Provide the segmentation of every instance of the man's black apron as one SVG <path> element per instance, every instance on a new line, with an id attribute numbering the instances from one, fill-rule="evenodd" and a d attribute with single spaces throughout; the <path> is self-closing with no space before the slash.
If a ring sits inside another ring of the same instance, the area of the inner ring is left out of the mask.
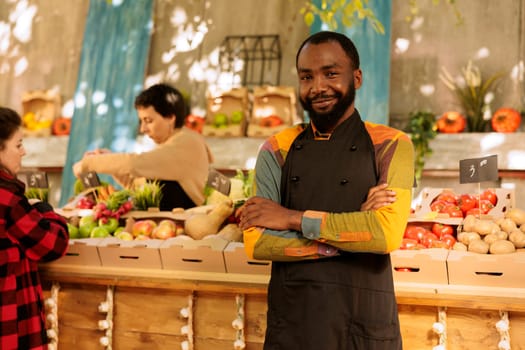
<path id="1" fill-rule="evenodd" d="M 397 350 L 402 348 L 398 321 L 397 306 L 393 289 L 390 256 L 370 253 L 344 253 L 340 256 L 312 261 L 286 263 L 274 261 L 268 292 L 268 307 L 267 330 L 264 350 Z M 292 144 L 283 167 L 282 188 L 282 204 L 286 207 L 298 210 L 310 209 L 332 212 L 344 212 L 359 211 L 361 205 L 366 199 L 369 188 L 377 184 L 377 177 L 373 144 L 357 111 L 353 116 L 339 126 L 328 141 L 315 141 L 311 127 L 302 132 Z"/>

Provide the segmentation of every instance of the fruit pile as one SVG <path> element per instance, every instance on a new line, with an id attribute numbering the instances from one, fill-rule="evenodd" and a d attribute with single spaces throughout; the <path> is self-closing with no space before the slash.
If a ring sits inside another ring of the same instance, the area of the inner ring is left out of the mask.
<path id="1" fill-rule="evenodd" d="M 133 207 L 130 196 L 130 192 L 126 190 L 115 191 L 108 195 L 105 200 L 101 201 L 99 196 L 99 200 L 96 204 L 90 196 L 82 197 L 76 205 L 87 209 L 92 209 L 92 214 L 81 217 L 82 218 L 75 217 L 69 220 L 68 225 L 69 226 L 70 238 L 84 238 L 107 237 L 114 234 L 119 228 L 120 217 L 130 211 Z"/>
<path id="2" fill-rule="evenodd" d="M 221 112 L 217 113 L 213 116 L 213 123 L 212 125 L 216 128 L 225 128 L 229 126 L 230 125 L 240 125 L 244 119 L 244 115 L 242 111 L 238 110 L 235 111 L 233 111 L 229 116 L 225 113 Z"/>
<path id="3" fill-rule="evenodd" d="M 432 248 L 441 248 L 452 249 L 457 240 L 456 237 L 456 227 L 457 226 L 435 222 L 428 224 L 423 224 L 409 223 L 406 227 L 400 249 L 405 250 Z"/>
<path id="4" fill-rule="evenodd" d="M 487 214 L 495 207 L 498 202 L 498 197 L 496 191 L 493 189 L 486 189 L 478 195 L 464 193 L 459 195 L 450 190 L 445 190 L 443 191 L 431 201 L 430 206 L 431 211 L 439 213 L 448 214 L 449 217 L 458 218 L 464 218 L 468 215 L 473 215 L 477 216 Z"/>
<path id="5" fill-rule="evenodd" d="M 117 231 L 114 235 L 116 237 L 123 240 L 139 240 L 158 239 L 165 240 L 180 235 L 184 234 L 184 229 L 183 224 L 171 219 L 162 219 L 158 222 L 151 219 L 146 219 L 136 220 L 132 218 L 127 218 L 125 227 L 121 230 Z"/>

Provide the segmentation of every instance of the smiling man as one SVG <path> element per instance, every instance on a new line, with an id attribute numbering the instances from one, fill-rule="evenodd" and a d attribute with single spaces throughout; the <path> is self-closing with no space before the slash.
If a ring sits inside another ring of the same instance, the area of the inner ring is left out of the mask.
<path id="1" fill-rule="evenodd" d="M 320 32 L 306 39 L 298 50 L 296 60 L 301 104 L 309 114 L 311 122 L 292 127 L 268 139 L 259 153 L 256 166 L 256 196 L 247 201 L 240 215 L 247 255 L 273 261 L 268 296 L 267 330 L 264 349 L 310 350 L 396 350 L 402 347 L 389 252 L 399 247 L 409 214 L 414 173 L 414 154 L 411 142 L 407 135 L 396 129 L 363 121 L 354 104 L 355 96 L 363 81 L 358 52 L 350 39 L 340 33 Z"/>

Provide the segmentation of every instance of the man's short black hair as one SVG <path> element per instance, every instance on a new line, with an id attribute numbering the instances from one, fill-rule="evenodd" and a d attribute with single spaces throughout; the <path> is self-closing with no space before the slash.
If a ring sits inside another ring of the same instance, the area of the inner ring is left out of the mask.
<path id="1" fill-rule="evenodd" d="M 296 59 L 296 66 L 297 66 L 299 55 L 301 51 L 305 45 L 310 43 L 315 45 L 328 42 L 337 42 L 345 52 L 348 57 L 353 65 L 353 69 L 358 69 L 360 65 L 359 55 L 357 49 L 351 39 L 344 35 L 336 32 L 326 31 L 321 31 L 310 36 L 302 43 L 297 52 Z"/>
<path id="2" fill-rule="evenodd" d="M 180 128 L 184 125 L 185 119 L 188 114 L 188 109 L 183 96 L 176 88 L 164 83 L 163 83 L 153 85 L 140 93 L 135 99 L 135 103 L 134 104 L 135 108 L 142 107 L 148 107 L 152 106 L 157 112 L 165 118 L 168 118 L 174 114 L 176 118 L 175 123 L 175 128 Z"/>

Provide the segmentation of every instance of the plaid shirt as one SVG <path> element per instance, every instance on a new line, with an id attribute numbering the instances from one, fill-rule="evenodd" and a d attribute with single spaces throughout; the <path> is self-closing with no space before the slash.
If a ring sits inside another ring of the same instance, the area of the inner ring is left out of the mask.
<path id="1" fill-rule="evenodd" d="M 42 290 L 38 273 L 38 262 L 55 260 L 65 254 L 68 244 L 69 237 L 66 223 L 62 217 L 55 213 L 49 204 L 41 202 L 31 205 L 24 195 L 25 185 L 0 169 L 0 286 L 1 290 L 0 299 L 0 349 L 4 350 L 17 349 L 47 349 L 47 339 L 46 334 Z"/>

